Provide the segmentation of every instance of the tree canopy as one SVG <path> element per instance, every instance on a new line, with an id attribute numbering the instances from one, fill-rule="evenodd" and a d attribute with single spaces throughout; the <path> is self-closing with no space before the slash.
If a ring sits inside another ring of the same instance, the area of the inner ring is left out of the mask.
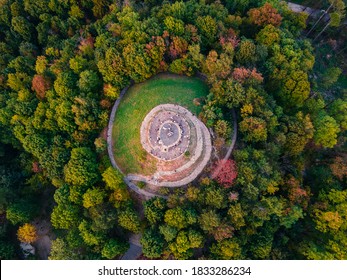
<path id="1" fill-rule="evenodd" d="M 1 0 L 0 8 L 0 259 L 21 258 L 18 248 L 19 241 L 32 243 L 39 237 L 32 223 L 39 218 L 49 221 L 57 238 L 53 241 L 49 259 L 117 259 L 127 250 L 129 235 L 140 233 L 144 256 L 148 258 L 273 259 L 346 259 L 346 179 L 346 140 L 347 118 L 346 83 L 346 49 L 342 42 L 346 42 L 345 27 L 341 25 L 345 16 L 345 3 L 341 0 L 318 1 L 315 8 L 327 11 L 330 20 L 313 20 L 303 13 L 295 13 L 282 1 L 227 0 L 215 1 L 113 1 Z M 106 149 L 106 131 L 111 107 L 125 87 L 151 78 L 161 72 L 202 77 L 209 89 L 208 97 L 193 101 L 203 108 L 199 117 L 210 130 L 215 149 L 210 164 L 196 181 L 185 188 L 162 190 L 168 198 L 156 197 L 143 202 L 127 188 L 122 173 L 111 166 Z M 237 141 L 230 159 L 222 160 L 229 146 L 231 132 L 238 130 Z"/>

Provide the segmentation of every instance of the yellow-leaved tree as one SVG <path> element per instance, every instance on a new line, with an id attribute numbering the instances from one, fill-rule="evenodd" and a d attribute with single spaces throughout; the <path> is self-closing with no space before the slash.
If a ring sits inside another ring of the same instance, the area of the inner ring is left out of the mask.
<path id="1" fill-rule="evenodd" d="M 18 228 L 17 234 L 18 240 L 22 242 L 28 243 L 32 243 L 36 241 L 38 238 L 38 234 L 37 236 L 36 228 L 31 224 L 27 223 Z"/>

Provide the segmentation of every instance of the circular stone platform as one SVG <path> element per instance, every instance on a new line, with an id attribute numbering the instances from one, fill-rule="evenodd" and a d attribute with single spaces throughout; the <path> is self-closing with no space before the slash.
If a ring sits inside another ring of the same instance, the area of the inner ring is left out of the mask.
<path id="1" fill-rule="evenodd" d="M 160 160 L 169 161 L 175 160 L 187 151 L 190 141 L 190 128 L 187 122 L 183 116 L 177 112 L 175 112 L 168 110 L 159 110 L 159 112 L 157 107 L 148 114 L 151 116 L 142 123 L 143 129 L 141 129 L 141 142 L 145 150 L 151 154 L 151 155 Z"/>
<path id="2" fill-rule="evenodd" d="M 203 123 L 189 111 L 182 106 L 171 104 L 162 104 L 152 109 L 146 116 L 141 125 L 140 131 L 141 143 L 144 149 L 152 156 L 158 160 L 157 171 L 151 176 L 145 176 L 138 174 L 127 174 L 128 180 L 142 181 L 154 186 L 160 186 L 175 187 L 185 185 L 194 180 L 203 170 L 210 158 L 212 149 L 211 141 L 209 131 Z"/>

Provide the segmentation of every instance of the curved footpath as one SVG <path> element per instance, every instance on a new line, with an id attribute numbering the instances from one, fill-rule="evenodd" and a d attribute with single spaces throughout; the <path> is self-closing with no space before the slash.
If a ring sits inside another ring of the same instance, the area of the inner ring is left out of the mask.
<path id="1" fill-rule="evenodd" d="M 142 253 L 142 246 L 140 242 L 141 236 L 141 234 L 132 234 L 129 239 L 130 246 L 129 248 L 122 257 L 121 260 L 136 260 Z"/>

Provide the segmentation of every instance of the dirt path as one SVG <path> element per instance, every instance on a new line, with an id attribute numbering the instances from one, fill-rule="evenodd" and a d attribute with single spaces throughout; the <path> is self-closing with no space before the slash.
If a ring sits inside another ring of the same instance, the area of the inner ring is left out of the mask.
<path id="1" fill-rule="evenodd" d="M 142 246 L 140 243 L 141 235 L 139 234 L 134 234 L 129 237 L 130 246 L 127 252 L 123 255 L 121 259 L 124 260 L 136 260 L 142 253 Z"/>
<path id="2" fill-rule="evenodd" d="M 52 227 L 50 222 L 45 220 L 37 220 L 33 223 L 36 228 L 37 232 L 39 238 L 36 240 L 34 244 L 33 244 L 37 251 L 39 258 L 43 260 L 47 260 L 50 253 L 51 247 L 51 241 L 54 237 L 52 233 L 51 228 Z"/>
<path id="3" fill-rule="evenodd" d="M 43 235 L 45 236 L 42 236 L 36 241 L 34 245 L 37 250 L 37 254 L 38 254 L 41 260 L 48 260 L 48 257 L 50 253 L 51 247 L 51 240 L 48 235 Z"/>

